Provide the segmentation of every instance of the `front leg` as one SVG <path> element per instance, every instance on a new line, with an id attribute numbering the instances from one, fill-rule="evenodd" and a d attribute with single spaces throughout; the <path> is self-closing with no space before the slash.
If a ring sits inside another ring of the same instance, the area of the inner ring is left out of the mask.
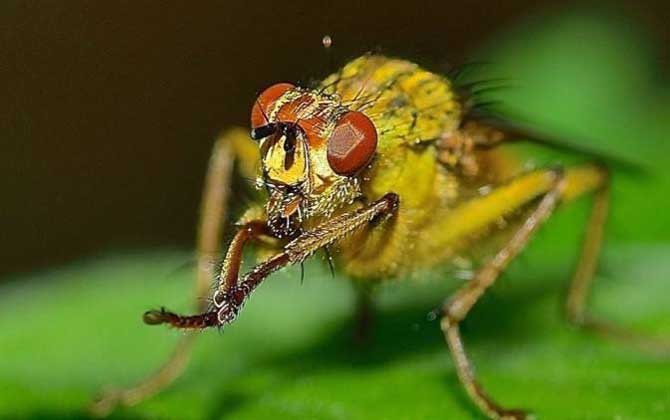
<path id="1" fill-rule="evenodd" d="M 199 315 L 181 316 L 163 309 L 149 311 L 143 316 L 146 323 L 153 325 L 165 323 L 181 329 L 200 329 L 215 326 L 222 326 L 233 322 L 250 295 L 270 274 L 288 265 L 302 262 L 317 251 L 338 241 L 371 222 L 395 213 L 399 205 L 399 196 L 394 193 L 388 193 L 378 200 L 358 210 L 346 213 L 325 222 L 310 231 L 304 232 L 284 246 L 281 251 L 265 261 L 257 265 L 236 283 L 238 264 L 227 259 L 232 255 L 230 248 L 224 263 L 224 271 L 226 275 L 220 276 L 218 286 L 212 297 L 213 304 L 210 310 Z"/>

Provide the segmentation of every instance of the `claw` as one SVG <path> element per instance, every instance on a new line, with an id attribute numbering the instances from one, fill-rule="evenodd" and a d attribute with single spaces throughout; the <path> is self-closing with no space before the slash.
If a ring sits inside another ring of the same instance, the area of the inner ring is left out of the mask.
<path id="1" fill-rule="evenodd" d="M 149 310 L 144 313 L 142 318 L 144 323 L 150 325 L 158 325 L 169 322 L 169 314 L 163 307 L 159 310 Z"/>
<path id="2" fill-rule="evenodd" d="M 122 392 L 117 390 L 108 390 L 94 400 L 89 406 L 87 411 L 92 417 L 99 418 L 107 417 L 122 400 Z"/>

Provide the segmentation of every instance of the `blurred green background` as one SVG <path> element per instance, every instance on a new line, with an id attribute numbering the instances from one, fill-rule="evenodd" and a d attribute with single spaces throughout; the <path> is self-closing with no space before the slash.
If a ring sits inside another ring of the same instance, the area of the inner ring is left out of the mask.
<path id="1" fill-rule="evenodd" d="M 614 171 L 612 216 L 593 301 L 595 312 L 652 335 L 670 336 L 668 282 L 670 271 L 670 176 L 666 167 L 670 129 L 670 94 L 667 76 L 670 32 L 662 2 L 583 7 L 513 1 L 503 6 L 481 1 L 456 5 L 337 4 L 325 9 L 309 3 L 280 7 L 215 3 L 165 8 L 149 3 L 4 3 L 2 61 L 9 81 L 6 150 L 0 157 L 4 198 L 2 256 L 0 294 L 0 418 L 87 418 L 82 408 L 102 385 L 131 383 L 163 361 L 180 333 L 141 325 L 139 314 L 161 304 L 186 311 L 191 290 L 190 250 L 201 179 L 212 137 L 226 125 L 245 124 L 256 91 L 278 80 L 310 81 L 369 49 L 410 58 L 433 69 L 447 69 L 447 63 L 487 60 L 473 77 L 504 77 L 513 81 L 512 88 L 491 93 L 513 113 L 580 146 L 635 163 L 640 171 Z M 304 285 L 296 268 L 279 273 L 260 288 L 236 324 L 223 334 L 204 332 L 185 378 L 156 398 L 114 416 L 125 419 L 306 418 L 348 419 L 477 418 L 458 383 L 437 323 L 426 316 L 459 284 L 436 273 L 425 279 L 387 285 L 380 296 L 373 342 L 358 348 L 351 341 L 353 294 L 347 282 L 332 277 L 319 260 L 307 264 Z M 483 383 L 502 404 L 531 408 L 542 419 L 653 419 L 670 417 L 670 359 L 657 359 L 574 330 L 561 320 L 561 299 L 576 256 L 589 202 L 583 199 L 559 211 L 463 325 L 464 337 Z M 521 151 L 536 165 L 575 162 L 583 158 L 524 146 Z M 331 34 L 336 46 L 327 54 L 319 46 L 324 33 Z"/>

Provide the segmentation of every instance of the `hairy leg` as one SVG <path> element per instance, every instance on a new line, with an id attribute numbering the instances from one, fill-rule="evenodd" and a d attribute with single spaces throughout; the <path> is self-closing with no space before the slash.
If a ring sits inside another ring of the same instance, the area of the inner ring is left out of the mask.
<path id="1" fill-rule="evenodd" d="M 221 241 L 226 216 L 234 159 L 240 160 L 241 171 L 250 170 L 255 163 L 248 161 L 256 158 L 251 151 L 256 148 L 244 130 L 236 129 L 224 133 L 216 141 L 210 158 L 203 191 L 197 243 L 197 261 L 195 293 L 195 305 L 198 312 L 206 309 L 211 283 L 215 276 L 214 269 L 220 253 Z M 189 331 L 180 338 L 171 356 L 160 368 L 133 387 L 108 391 L 95 401 L 90 408 L 91 413 L 97 416 L 106 416 L 118 405 L 129 406 L 134 405 L 150 397 L 169 385 L 182 374 L 189 360 L 192 347 L 197 333 Z"/>
<path id="2" fill-rule="evenodd" d="M 254 267 L 234 283 L 232 274 L 224 269 L 225 275 L 220 276 L 218 285 L 212 297 L 213 308 L 206 312 L 194 315 L 179 315 L 162 309 L 145 312 L 145 320 L 154 325 L 164 323 L 181 329 L 199 329 L 216 326 L 221 327 L 233 322 L 251 294 L 270 274 L 288 265 L 299 264 L 316 252 L 342 239 L 367 225 L 376 223 L 379 219 L 393 215 L 398 210 L 399 198 L 395 193 L 388 193 L 379 199 L 359 209 L 344 213 L 300 234 L 282 247 L 280 251 Z"/>

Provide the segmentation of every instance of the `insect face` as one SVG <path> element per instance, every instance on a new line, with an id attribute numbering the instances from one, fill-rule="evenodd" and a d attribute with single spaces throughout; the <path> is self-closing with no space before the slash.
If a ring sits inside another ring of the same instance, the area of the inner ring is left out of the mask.
<path id="1" fill-rule="evenodd" d="M 267 204 L 268 225 L 277 237 L 290 237 L 297 233 L 305 219 L 315 216 L 327 216 L 337 208 L 352 201 L 361 194 L 357 176 L 372 160 L 377 146 L 377 132 L 371 120 L 361 112 L 350 111 L 340 103 L 337 97 L 323 94 L 317 91 L 299 88 L 287 83 L 279 83 L 265 90 L 256 100 L 251 113 L 252 138 L 260 142 L 262 165 L 262 178 L 259 183 L 267 188 L 270 194 Z"/>

